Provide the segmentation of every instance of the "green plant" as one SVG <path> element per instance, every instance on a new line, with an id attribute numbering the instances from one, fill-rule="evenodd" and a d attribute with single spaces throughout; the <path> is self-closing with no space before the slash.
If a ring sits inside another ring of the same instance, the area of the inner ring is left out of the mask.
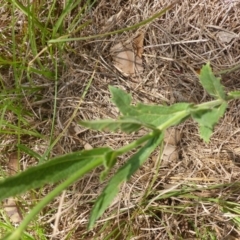
<path id="1" fill-rule="evenodd" d="M 47 204 L 63 190 L 90 171 L 99 166 L 103 165 L 105 169 L 101 175 L 101 180 L 105 178 L 116 162 L 118 157 L 132 150 L 136 151 L 126 162 L 123 166 L 118 169 L 96 201 L 92 209 L 88 228 L 92 228 L 97 219 L 102 215 L 118 192 L 120 184 L 129 179 L 148 158 L 151 154 L 163 141 L 164 133 L 167 128 L 178 124 L 191 117 L 195 121 L 199 124 L 199 132 L 200 136 L 204 141 L 208 142 L 213 131 L 214 126 L 224 114 L 229 101 L 240 98 L 240 91 L 235 91 L 226 93 L 218 77 L 217 79 L 214 75 L 208 62 L 201 70 L 199 77 L 201 83 L 204 88 L 214 99 L 214 100 L 196 105 L 191 103 L 177 103 L 170 106 L 138 104 L 135 106 L 131 105 L 131 96 L 120 89 L 110 86 L 109 89 L 111 93 L 113 102 L 119 109 L 121 116 L 116 120 L 111 119 L 87 122 L 81 120 L 80 125 L 96 130 L 106 130 L 114 132 L 120 130 L 127 133 L 132 133 L 137 131 L 141 128 L 145 128 L 150 131 L 145 135 L 127 145 L 115 150 L 108 147 L 104 147 L 76 152 L 58 157 L 31 168 L 12 177 L 8 177 L 0 182 L 0 200 L 23 193 L 31 189 L 40 187 L 49 183 L 55 183 L 64 180 L 34 207 L 16 230 L 12 233 L 5 237 L 5 239 L 19 239 L 29 223 Z"/>
<path id="2" fill-rule="evenodd" d="M 64 180 L 43 199 L 41 194 L 37 195 L 30 199 L 31 204 L 36 204 L 21 224 L 16 230 L 7 218 L 3 208 L 1 212 L 0 231 L 0 239 L 3 233 L 10 232 L 4 239 L 45 239 L 45 226 L 41 226 L 42 222 L 35 221 L 35 216 L 63 190 L 82 177 L 88 172 L 99 166 L 104 166 L 105 168 L 100 177 L 102 181 L 116 164 L 117 157 L 132 151 L 136 152 L 116 174 L 111 180 L 96 203 L 91 216 L 89 227 L 93 226 L 94 222 L 109 205 L 113 197 L 117 194 L 119 185 L 130 177 L 143 163 L 154 150 L 162 143 L 164 132 L 168 127 L 179 123 L 189 117 L 193 117 L 200 125 L 200 135 L 207 141 L 211 135 L 213 126 L 223 114 L 228 101 L 240 97 L 239 92 L 224 93 L 223 89 L 212 74 L 208 65 L 200 76 L 203 80 L 210 81 L 203 84 L 206 89 L 216 100 L 201 105 L 185 104 L 176 104 L 170 107 L 162 106 L 149 106 L 140 104 L 136 107 L 131 106 L 131 97 L 121 90 L 110 87 L 114 103 L 118 106 L 122 115 L 118 120 L 105 120 L 93 122 L 81 122 L 82 125 L 97 130 L 121 131 L 132 134 L 140 128 L 149 128 L 149 133 L 137 140 L 119 149 L 113 150 L 107 147 L 73 153 L 51 159 L 52 150 L 65 133 L 76 114 L 86 94 L 94 76 L 94 70 L 91 78 L 76 108 L 62 132 L 55 138 L 55 132 L 58 92 L 58 79 L 65 67 L 64 54 L 68 50 L 75 52 L 67 42 L 97 39 L 126 31 L 133 30 L 143 26 L 161 16 L 174 5 L 174 3 L 151 17 L 131 26 L 113 31 L 94 35 L 85 35 L 82 31 L 91 24 L 91 20 L 85 20 L 84 16 L 96 1 L 89 0 L 65 1 L 60 7 L 58 1 L 37 1 L 22 3 L 15 0 L 6 0 L 0 6 L 5 5 L 11 18 L 8 24 L 12 34 L 0 35 L 0 47 L 6 50 L 0 57 L 0 65 L 5 68 L 9 67 L 13 77 L 10 87 L 0 74 L 1 87 L 0 100 L 1 117 L 0 124 L 0 133 L 5 137 L 11 135 L 14 142 L 13 147 L 17 146 L 18 158 L 22 152 L 35 159 L 39 165 L 19 174 L 14 177 L 7 178 L 5 170 L 1 168 L 1 176 L 4 180 L 0 181 L 0 199 L 7 198 L 50 183 L 57 183 Z M 41 76 L 49 85 L 54 84 L 54 92 L 53 113 L 51 117 L 51 133 L 47 136 L 40 134 L 35 130 L 30 121 L 32 112 L 25 109 L 23 98 L 35 95 L 33 101 L 43 100 L 39 92 L 43 87 L 37 85 L 36 76 Z M 45 140 L 50 143 L 42 156 L 21 140 L 25 135 Z M 216 202 L 224 212 L 234 214 L 233 221 L 239 224 L 239 205 L 228 202 Z M 195 188 L 176 190 L 159 196 L 159 199 L 166 199 L 173 196 L 184 196 L 192 192 L 194 197 Z M 25 16 L 25 25 L 20 32 L 15 31 L 19 13 Z M 121 234 L 118 226 L 109 233 L 109 239 L 114 235 Z M 100 233 L 106 233 L 110 225 L 106 222 Z M 10 113 L 15 118 L 9 122 L 6 116 Z M 239 66 L 222 71 L 222 73 L 236 70 Z M 215 199 L 202 199 L 209 203 L 215 203 Z M 158 193 L 151 195 L 151 200 L 158 197 Z M 71 12 L 77 9 L 77 13 L 72 17 Z M 176 212 L 180 214 L 185 206 L 181 206 L 180 210 Z M 34 237 L 28 235 L 25 231 L 33 233 Z M 163 211 L 163 207 L 159 205 L 159 211 Z M 25 42 L 30 42 L 27 48 Z M 31 226 L 26 227 L 31 220 Z M 129 223 L 129 230 L 133 227 Z M 175 212 L 171 209 L 164 210 Z M 223 186 L 215 186 L 219 188 Z"/>

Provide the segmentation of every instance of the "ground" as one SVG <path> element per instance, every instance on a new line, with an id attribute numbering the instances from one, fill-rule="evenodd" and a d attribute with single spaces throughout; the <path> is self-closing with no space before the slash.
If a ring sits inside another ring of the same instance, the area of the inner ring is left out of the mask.
<path id="1" fill-rule="evenodd" d="M 240 2 L 232 0 L 184 0 L 178 2 L 162 16 L 147 24 L 133 30 L 96 38 L 68 42 L 64 45 L 53 44 L 51 51 L 46 51 L 42 36 L 46 34 L 30 24 L 30 18 L 16 4 L 14 10 L 7 0 L 0 4 L 1 56 L 0 60 L 1 96 L 1 153 L 1 176 L 9 175 L 9 162 L 12 158 L 17 159 L 21 170 L 37 164 L 35 158 L 27 151 L 17 149 L 18 144 L 22 144 L 40 155 L 44 154 L 52 142 L 57 139 L 50 153 L 51 158 L 84 149 L 106 146 L 116 149 L 143 135 L 143 130 L 133 134 L 102 132 L 93 131 L 79 125 L 79 120 L 92 120 L 118 117 L 118 111 L 110 99 L 109 85 L 121 88 L 132 95 L 134 102 L 169 105 L 179 102 L 203 103 L 212 99 L 203 89 L 199 81 L 199 71 L 204 64 L 210 62 L 214 73 L 221 78 L 226 91 L 240 90 L 239 74 L 240 70 L 239 48 L 240 44 Z M 81 179 L 67 189 L 44 209 L 28 230 L 36 239 L 187 239 L 240 239 L 239 211 L 240 161 L 240 100 L 230 102 L 226 113 L 217 125 L 209 143 L 205 143 L 199 136 L 197 124 L 191 118 L 171 130 L 178 133 L 177 154 L 174 158 L 158 158 L 160 150 L 156 151 L 128 182 L 123 184 L 117 197 L 92 230 L 87 230 L 88 217 L 94 201 L 108 181 L 100 182 L 99 177 L 102 168 L 98 168 Z M 82 37 L 105 33 L 131 26 L 151 17 L 169 4 L 168 0 L 98 0 L 90 9 L 83 4 L 93 1 L 81 1 L 64 18 L 63 24 L 56 33 L 55 38 L 68 34 L 64 29 L 71 29 L 71 37 Z M 114 67 L 111 49 L 115 44 L 133 39 L 138 35 L 139 31 L 144 31 L 143 72 L 134 76 L 126 76 Z M 31 206 L 43 198 L 54 186 L 43 187 L 40 192 L 35 192 L 24 195 L 19 200 L 23 217 L 27 213 Z M 40 23 L 44 22 L 54 3 L 43 1 L 33 4 L 33 10 Z M 59 15 L 67 4 L 63 1 L 57 1 L 48 20 L 48 28 L 52 29 Z M 84 99 L 80 100 L 91 77 L 93 79 Z M 129 156 L 124 156 L 118 160 L 116 168 L 123 164 Z M 36 137 L 27 131 L 37 131 L 46 138 Z M 2 225 L 6 220 L 6 213 L 1 211 L 0 220 Z M 78 26 L 89 21 L 92 22 L 79 31 Z M 15 67 L 17 61 L 21 61 L 20 67 Z M 3 124 L 3 118 L 9 125 Z M 78 14 L 83 9 L 83 15 Z M 18 129 L 12 128 L 16 124 Z"/>

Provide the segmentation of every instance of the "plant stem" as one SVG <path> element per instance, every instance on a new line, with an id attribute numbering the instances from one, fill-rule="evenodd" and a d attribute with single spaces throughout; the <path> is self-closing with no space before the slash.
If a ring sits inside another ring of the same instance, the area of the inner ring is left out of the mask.
<path id="1" fill-rule="evenodd" d="M 218 99 L 216 100 L 215 100 L 207 102 L 202 103 L 195 106 L 196 110 L 199 110 L 210 109 L 220 105 L 224 102 L 222 99 Z"/>
<path id="2" fill-rule="evenodd" d="M 132 142 L 126 146 L 124 146 L 120 148 L 115 151 L 116 152 L 116 156 L 119 156 L 129 151 L 130 151 L 138 146 L 142 144 L 148 140 L 154 137 L 158 134 L 160 134 L 160 131 L 153 131 L 151 132 L 146 135 L 145 135 L 142 137 Z"/>
<path id="3" fill-rule="evenodd" d="M 185 111 L 181 111 L 176 114 L 170 119 L 167 121 L 163 123 L 159 126 L 156 128 L 159 129 L 161 131 L 162 131 L 172 126 L 183 119 L 189 115 L 190 115 L 190 111 L 188 110 L 183 110 Z"/>

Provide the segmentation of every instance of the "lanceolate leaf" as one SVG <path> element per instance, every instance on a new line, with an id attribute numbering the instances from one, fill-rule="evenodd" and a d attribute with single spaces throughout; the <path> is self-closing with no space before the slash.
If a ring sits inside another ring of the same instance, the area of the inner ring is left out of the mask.
<path id="1" fill-rule="evenodd" d="M 101 194 L 98 198 L 92 210 L 89 222 L 89 228 L 92 228 L 96 220 L 100 217 L 110 204 L 111 202 L 114 198 L 117 193 L 118 193 L 120 184 L 130 178 L 132 174 L 134 174 L 139 168 L 147 159 L 150 155 L 156 148 L 161 142 L 163 139 L 163 134 L 159 134 L 158 136 L 154 137 L 150 140 L 149 139 L 148 143 L 129 159 L 118 171 L 111 179 Z"/>
<path id="2" fill-rule="evenodd" d="M 97 166 L 104 163 L 105 156 L 108 152 L 113 151 L 109 148 L 98 148 L 90 150 L 78 152 L 61 156 L 37 166 L 29 168 L 29 169 L 12 177 L 7 178 L 4 180 L 0 181 L 0 200 L 19 194 L 31 189 L 40 187 L 48 183 L 54 183 L 61 180 L 66 178 L 78 170 L 86 165 L 91 165 L 95 168 L 98 162 Z"/>
<path id="3" fill-rule="evenodd" d="M 212 134 L 213 130 L 214 129 L 201 125 L 199 127 L 199 132 L 200 136 L 204 141 L 208 143 Z"/>
<path id="4" fill-rule="evenodd" d="M 119 109 L 123 116 L 120 117 L 120 119 L 116 120 L 109 119 L 89 122 L 85 121 L 81 121 L 80 124 L 95 130 L 103 130 L 116 131 L 119 129 L 126 133 L 130 133 L 139 130 L 139 128 L 143 126 L 149 128 L 153 130 L 159 127 L 159 126 L 167 121 L 174 119 L 170 125 L 175 125 L 182 121 L 184 117 L 189 115 L 191 111 L 192 104 L 186 103 L 178 103 L 171 106 L 163 106 L 139 104 L 136 106 L 129 105 L 131 104 L 131 96 L 122 90 L 111 86 L 109 88 L 111 92 L 112 96 L 112 100 Z"/>
<path id="5" fill-rule="evenodd" d="M 188 103 L 177 103 L 170 106 L 165 106 L 147 105 L 139 103 L 135 108 L 135 106 L 131 106 L 131 108 L 129 112 L 128 111 L 128 116 L 134 117 L 138 120 L 146 124 L 151 124 L 157 127 L 161 124 L 173 118 L 183 112 L 187 114 L 188 112 L 190 115 L 190 110 L 192 105 Z M 182 121 L 182 117 L 179 117 L 172 125 L 178 124 L 178 123 Z"/>
<path id="6" fill-rule="evenodd" d="M 28 155 L 33 157 L 39 161 L 41 158 L 41 156 L 37 153 L 33 151 L 33 150 L 29 148 L 25 145 L 21 144 L 18 145 L 18 149 L 19 149 L 24 152 L 28 154 Z"/>
<path id="7" fill-rule="evenodd" d="M 199 78 L 200 78 L 200 81 L 206 91 L 212 96 L 216 98 L 224 99 L 225 101 L 226 95 L 223 88 L 223 87 L 220 82 L 220 78 L 215 77 L 210 66 L 210 63 L 207 63 L 206 65 L 202 67 Z"/>
<path id="8" fill-rule="evenodd" d="M 79 122 L 80 125 L 96 130 L 100 130 L 110 131 L 114 132 L 120 129 L 121 130 L 124 132 L 129 133 L 131 133 L 138 130 L 142 125 L 142 123 L 136 120 L 132 119 L 121 119 L 117 120 L 109 119 L 104 119 L 106 120 L 88 121 L 83 121 Z"/>
<path id="9" fill-rule="evenodd" d="M 135 120 L 141 123 L 145 126 L 153 126 L 157 128 L 159 125 L 181 114 L 181 117 L 177 118 L 172 123 L 172 125 L 178 124 L 182 119 L 182 113 L 190 114 L 192 104 L 186 103 L 178 103 L 171 106 L 151 105 L 140 104 L 140 103 L 135 106 L 130 105 L 131 103 L 131 96 L 120 89 L 115 88 L 110 86 L 110 90 L 112 94 L 112 100 L 116 105 L 120 111 L 123 115 L 122 119 L 130 119 Z"/>
<path id="10" fill-rule="evenodd" d="M 131 99 L 132 99 L 130 95 L 131 94 L 128 94 L 124 91 L 120 89 L 110 86 L 109 85 L 109 89 L 111 93 L 112 97 L 112 101 L 118 108 L 123 115 L 127 115 L 127 113 L 130 109 Z"/>
<path id="11" fill-rule="evenodd" d="M 199 130 L 201 138 L 205 141 L 208 142 L 213 131 L 213 129 L 215 125 L 224 114 L 225 111 L 227 107 L 227 103 L 225 102 L 218 107 L 208 110 L 201 110 L 194 113 L 192 113 L 192 115 L 193 119 L 199 123 L 200 131 Z"/>
<path id="12" fill-rule="evenodd" d="M 232 97 L 237 99 L 240 98 L 240 91 L 232 91 L 231 93 L 230 91 L 228 95 Z"/>

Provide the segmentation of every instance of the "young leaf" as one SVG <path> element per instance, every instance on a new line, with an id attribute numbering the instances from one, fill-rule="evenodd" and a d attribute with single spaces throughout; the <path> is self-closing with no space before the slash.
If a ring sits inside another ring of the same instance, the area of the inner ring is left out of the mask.
<path id="1" fill-rule="evenodd" d="M 134 106 L 133 105 L 128 113 L 128 115 L 134 117 L 138 120 L 146 124 L 150 124 L 155 126 L 156 127 L 157 127 L 163 123 L 171 119 L 174 119 L 174 117 L 183 113 L 186 113 L 186 117 L 187 116 L 189 112 L 190 115 L 190 111 L 192 104 L 186 103 L 177 103 L 170 106 L 152 105 L 147 105 L 139 103 L 136 107 Z M 175 125 L 182 121 L 182 118 L 178 117 L 174 122 L 173 120 L 172 125 Z"/>
<path id="2" fill-rule="evenodd" d="M 138 130 L 142 125 L 142 123 L 136 120 L 132 119 L 120 119 L 116 120 L 110 119 L 104 119 L 106 120 L 88 121 L 80 121 L 79 124 L 83 126 L 87 127 L 94 130 L 102 130 L 114 132 L 118 130 L 119 129 L 127 133 L 131 133 Z"/>
<path id="3" fill-rule="evenodd" d="M 96 220 L 100 217 L 110 204 L 113 199 L 117 193 L 118 193 L 120 184 L 124 181 L 128 180 L 139 168 L 147 159 L 150 155 L 162 141 L 163 139 L 163 134 L 159 134 L 148 141 L 147 144 L 131 157 L 118 171 L 110 180 L 108 184 L 103 191 L 96 201 L 94 206 L 92 210 L 89 222 L 89 228 L 91 229 L 93 226 Z"/>
<path id="4" fill-rule="evenodd" d="M 231 91 L 233 92 L 229 92 L 228 95 L 232 97 L 237 99 L 240 98 L 240 91 Z"/>
<path id="5" fill-rule="evenodd" d="M 54 183 L 61 180 L 66 178 L 86 165 L 92 165 L 92 169 L 100 165 L 104 162 L 106 152 L 113 151 L 109 148 L 98 148 L 96 149 L 88 150 L 65 155 L 61 156 L 37 166 L 29 168 L 25 171 L 18 174 L 12 177 L 9 177 L 1 181 L 0 182 L 0 200 L 19 194 L 31 189 L 40 187 L 48 183 Z"/>
<path id="6" fill-rule="evenodd" d="M 202 67 L 199 78 L 200 78 L 200 81 L 205 90 L 212 96 L 216 98 L 224 99 L 225 101 L 226 95 L 223 88 L 223 87 L 220 82 L 220 78 L 215 77 L 210 66 L 210 63 L 207 63 L 206 65 Z"/>
<path id="7" fill-rule="evenodd" d="M 18 149 L 19 149 L 24 152 L 28 154 L 30 156 L 31 156 L 39 161 L 40 161 L 41 157 L 38 153 L 34 152 L 33 150 L 29 148 L 25 145 L 21 144 L 18 144 Z"/>
<path id="8" fill-rule="evenodd" d="M 127 111 L 128 112 L 130 105 L 132 99 L 130 94 L 128 94 L 124 91 L 118 88 L 111 86 L 109 86 L 109 89 L 111 93 L 112 97 L 112 101 L 118 108 L 123 115 L 126 115 Z"/>
<path id="9" fill-rule="evenodd" d="M 173 125 L 177 124 L 182 121 L 182 115 L 186 115 L 190 114 L 190 110 L 193 104 L 185 103 L 177 103 L 170 106 L 149 105 L 141 104 L 140 103 L 135 106 L 131 106 L 131 96 L 120 89 L 110 86 L 109 88 L 112 94 L 112 100 L 116 105 L 124 116 L 120 119 L 128 119 L 135 120 L 143 125 L 152 129 L 167 121 L 176 117 L 176 120 L 172 122 L 172 126 Z M 177 117 L 179 114 L 179 118 Z"/>
<path id="10" fill-rule="evenodd" d="M 227 107 L 227 103 L 225 102 L 218 107 L 208 110 L 202 110 L 195 112 L 192 113 L 192 115 L 193 119 L 199 123 L 200 128 L 199 132 L 201 137 L 204 141 L 209 142 L 210 137 L 213 131 L 213 129 L 215 125 L 224 114 L 225 111 Z"/>

